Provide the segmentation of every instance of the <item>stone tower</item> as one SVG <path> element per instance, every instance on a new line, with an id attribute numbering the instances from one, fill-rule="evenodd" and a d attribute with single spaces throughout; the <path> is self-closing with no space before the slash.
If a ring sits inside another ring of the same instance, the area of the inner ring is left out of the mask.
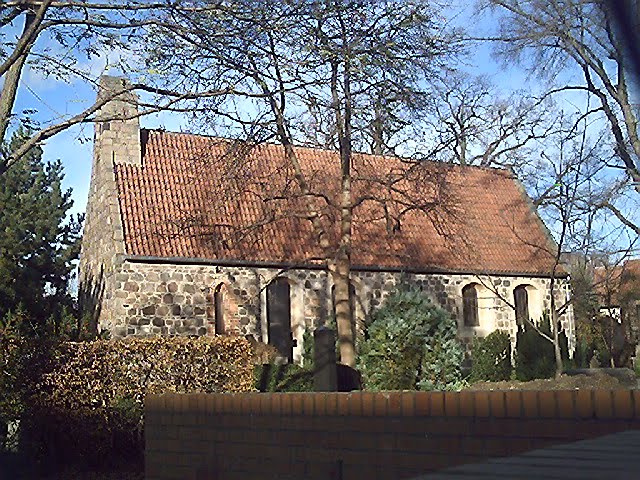
<path id="1" fill-rule="evenodd" d="M 112 302 L 110 285 L 114 280 L 114 272 L 120 261 L 120 256 L 126 253 L 121 215 L 114 169 L 117 164 L 141 165 L 141 147 L 137 100 L 137 95 L 130 90 L 130 83 L 124 78 L 103 75 L 100 80 L 98 96 L 98 101 L 106 101 L 96 116 L 94 127 L 94 148 L 92 169 L 80 259 L 80 281 L 79 290 L 80 304 L 84 315 L 90 315 L 93 327 L 99 330 L 117 331 L 117 326 L 112 324 L 113 316 L 110 306 Z"/>

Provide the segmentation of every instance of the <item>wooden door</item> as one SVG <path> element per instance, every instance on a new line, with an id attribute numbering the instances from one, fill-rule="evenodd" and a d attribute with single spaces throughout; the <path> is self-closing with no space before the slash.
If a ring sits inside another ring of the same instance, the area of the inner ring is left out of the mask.
<path id="1" fill-rule="evenodd" d="M 291 295 L 290 286 L 287 279 L 283 278 L 276 278 L 267 286 L 267 317 L 269 344 L 273 345 L 285 359 L 292 363 L 293 357 L 293 343 L 291 327 Z"/>

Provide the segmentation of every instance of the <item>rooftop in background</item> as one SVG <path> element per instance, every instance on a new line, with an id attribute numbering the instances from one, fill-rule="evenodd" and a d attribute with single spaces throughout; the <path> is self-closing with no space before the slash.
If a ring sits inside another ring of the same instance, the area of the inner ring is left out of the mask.
<path id="1" fill-rule="evenodd" d="M 594 285 L 601 302 L 604 306 L 611 307 L 620 307 L 626 300 L 640 296 L 640 259 L 634 259 L 628 260 L 621 265 L 596 267 L 594 271 Z"/>
<path id="2" fill-rule="evenodd" d="M 249 145 L 199 135 L 142 130 L 142 165 L 116 164 L 116 176 L 124 229 L 127 255 L 312 264 L 324 258 L 305 214 L 306 210 L 290 164 L 285 161 L 283 147 L 272 144 Z M 390 157 L 356 154 L 353 160 L 353 189 L 355 198 L 367 198 L 354 209 L 352 263 L 357 267 L 395 268 L 422 271 L 548 275 L 555 264 L 554 245 L 521 185 L 509 171 L 429 162 L 417 164 Z M 338 211 L 335 204 L 340 189 L 338 153 L 326 150 L 294 147 L 314 195 L 313 203 L 323 217 L 333 243 L 338 239 Z M 402 213 L 399 225 L 394 219 Z M 412 208 L 417 203 L 425 208 Z"/>

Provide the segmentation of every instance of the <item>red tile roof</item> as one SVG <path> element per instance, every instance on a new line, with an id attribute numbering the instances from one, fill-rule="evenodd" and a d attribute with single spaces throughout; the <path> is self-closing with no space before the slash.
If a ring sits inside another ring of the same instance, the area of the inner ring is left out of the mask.
<path id="1" fill-rule="evenodd" d="M 285 161 L 282 146 L 270 144 L 248 145 L 203 136 L 155 131 L 144 131 L 142 166 L 120 164 L 115 166 L 127 253 L 136 256 L 177 257 L 265 262 L 313 263 L 325 258 L 306 216 L 307 210 L 289 161 Z M 354 266 L 473 272 L 544 274 L 550 272 L 554 264 L 553 245 L 521 186 L 508 171 L 428 162 L 417 164 L 390 157 L 356 154 L 352 163 L 354 198 L 362 201 L 354 208 L 352 262 Z M 314 196 L 312 200 L 335 246 L 338 237 L 339 159 L 337 152 L 296 146 L 295 151 Z"/>
<path id="2" fill-rule="evenodd" d="M 600 303 L 604 306 L 612 307 L 621 305 L 631 300 L 636 300 L 640 298 L 640 259 L 628 260 L 621 265 L 607 267 L 603 266 L 596 267 L 594 271 L 594 287 L 596 292 L 600 298 Z"/>

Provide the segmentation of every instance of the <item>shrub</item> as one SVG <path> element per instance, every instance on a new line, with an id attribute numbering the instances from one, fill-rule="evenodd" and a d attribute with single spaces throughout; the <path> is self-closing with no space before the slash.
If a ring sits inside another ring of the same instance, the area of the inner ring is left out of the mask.
<path id="1" fill-rule="evenodd" d="M 308 367 L 303 367 L 293 364 L 263 364 L 254 367 L 254 388 L 261 392 L 309 392 L 313 391 L 313 369 Z"/>
<path id="2" fill-rule="evenodd" d="M 470 377 L 470 381 L 505 381 L 510 379 L 511 375 L 511 339 L 507 333 L 500 331 L 495 331 L 483 338 L 475 337 L 472 344 L 472 364 Z"/>
<path id="3" fill-rule="evenodd" d="M 43 374 L 51 370 L 52 363 L 58 344 L 55 340 L 17 337 L 11 337 L 0 335 L 0 424 L 5 426 L 10 422 L 18 421 L 23 417 L 26 407 L 31 404 L 31 400 L 39 391 L 38 384 Z M 0 444 L 0 451 L 4 445 Z"/>
<path id="4" fill-rule="evenodd" d="M 277 348 L 272 345 L 256 341 L 253 336 L 249 335 L 246 337 L 251 345 L 252 351 L 252 363 L 255 365 L 260 365 L 270 363 L 275 363 L 281 356 Z"/>
<path id="5" fill-rule="evenodd" d="M 412 289 L 400 291 L 389 297 L 385 303 L 373 316 L 373 320 L 368 330 L 368 338 L 363 341 L 358 363 L 366 390 L 398 390 L 413 389 L 429 390 L 436 389 L 441 390 L 460 389 L 464 384 L 462 378 L 461 367 L 463 359 L 463 350 L 456 337 L 457 331 L 456 322 L 441 308 L 435 305 L 420 291 Z"/>
<path id="6" fill-rule="evenodd" d="M 147 393 L 240 392 L 253 390 L 251 355 L 251 347 L 245 339 L 237 337 L 153 337 L 149 338 L 130 338 L 114 341 L 101 340 L 78 343 L 66 342 L 59 345 L 52 356 L 48 369 L 36 384 L 37 392 L 29 397 L 29 404 L 23 416 L 24 446 L 48 460 L 62 464 L 79 462 L 97 465 L 109 459 L 141 458 L 143 452 L 142 433 L 142 412 L 144 397 Z"/>
<path id="7" fill-rule="evenodd" d="M 555 358 L 554 347 L 552 343 L 540 335 L 532 326 L 526 322 L 518 329 L 515 359 L 515 370 L 516 378 L 521 381 L 526 381 L 537 379 L 552 378 L 555 374 Z M 549 318 L 545 314 L 538 328 L 547 335 L 551 335 Z"/>

